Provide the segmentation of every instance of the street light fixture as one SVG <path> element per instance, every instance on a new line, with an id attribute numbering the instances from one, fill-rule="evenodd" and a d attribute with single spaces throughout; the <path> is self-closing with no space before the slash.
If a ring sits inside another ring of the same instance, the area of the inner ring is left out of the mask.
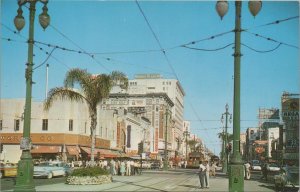
<path id="1" fill-rule="evenodd" d="M 185 142 L 186 148 L 185 152 L 186 152 L 185 156 L 185 160 L 188 161 L 188 152 L 187 148 L 188 144 L 188 137 L 190 136 L 190 132 L 186 131 L 183 132 L 185 138 Z"/>
<path id="2" fill-rule="evenodd" d="M 244 173 L 244 169 L 242 159 L 240 153 L 240 58 L 242 55 L 240 51 L 240 47 L 241 43 L 240 41 L 241 37 L 241 13 L 242 1 L 235 1 L 235 31 L 234 29 L 235 35 L 235 43 L 234 48 L 235 50 L 233 55 L 234 57 L 234 94 L 233 117 L 233 154 L 230 160 L 229 170 L 229 191 L 244 191 L 244 179 L 243 177 Z M 216 5 L 216 9 L 221 18 L 227 13 L 229 7 L 227 1 L 218 1 Z M 262 5 L 262 1 L 249 1 L 248 5 L 250 12 L 255 17 L 260 10 Z"/>
<path id="3" fill-rule="evenodd" d="M 28 56 L 27 67 L 25 71 L 26 85 L 26 97 L 24 115 L 24 121 L 23 136 L 20 142 L 20 149 L 22 150 L 22 154 L 18 163 L 18 168 L 15 187 L 13 191 L 35 191 L 35 188 L 33 180 L 33 166 L 32 157 L 30 152 L 31 148 L 30 130 L 31 118 L 31 107 L 32 87 L 33 61 L 33 57 L 34 35 L 34 30 L 35 6 L 38 1 L 42 2 L 44 5 L 42 14 L 40 14 L 39 19 L 40 23 L 44 30 L 48 26 L 50 22 L 50 18 L 47 12 L 47 6 L 48 0 L 18 0 L 19 7 L 17 13 L 18 13 L 14 20 L 15 27 L 19 31 L 21 31 L 25 25 L 25 20 L 22 14 L 23 12 L 21 7 L 27 3 L 29 3 L 29 28 L 28 51 Z"/>
<path id="4" fill-rule="evenodd" d="M 221 121 L 223 124 L 224 117 L 225 115 L 225 131 L 223 137 L 223 165 L 222 169 L 223 173 L 227 173 L 228 169 L 227 167 L 228 163 L 228 152 L 229 151 L 225 150 L 225 146 L 226 148 L 228 144 L 228 134 L 227 130 L 228 126 L 228 116 L 230 115 L 229 121 L 231 124 L 232 116 L 233 115 L 228 112 L 229 107 L 227 103 L 225 107 L 226 111 L 226 112 L 222 114 Z"/>

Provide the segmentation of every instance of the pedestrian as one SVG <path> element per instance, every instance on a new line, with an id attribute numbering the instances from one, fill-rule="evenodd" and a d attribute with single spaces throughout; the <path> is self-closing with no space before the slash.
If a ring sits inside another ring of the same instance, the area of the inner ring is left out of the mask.
<path id="1" fill-rule="evenodd" d="M 125 162 L 123 161 L 121 161 L 120 170 L 122 176 L 124 176 L 125 172 Z"/>
<path id="2" fill-rule="evenodd" d="M 132 160 L 130 160 L 130 163 L 131 175 L 135 175 L 134 170 L 134 161 Z"/>
<path id="3" fill-rule="evenodd" d="M 126 165 L 126 175 L 129 176 L 131 175 L 131 164 L 130 160 L 127 160 Z"/>
<path id="4" fill-rule="evenodd" d="M 262 169 L 262 175 L 261 179 L 264 179 L 264 177 L 266 181 L 268 181 L 268 177 L 267 179 L 268 175 L 268 173 L 269 165 L 267 161 L 263 166 Z"/>
<path id="5" fill-rule="evenodd" d="M 205 184 L 206 188 L 209 188 L 209 177 L 210 167 L 208 161 L 205 161 Z"/>
<path id="6" fill-rule="evenodd" d="M 187 168 L 187 160 L 185 160 L 184 163 L 184 168 Z"/>
<path id="7" fill-rule="evenodd" d="M 202 190 L 204 188 L 204 184 L 205 170 L 206 169 L 202 162 L 202 161 L 199 162 L 200 166 L 199 164 L 199 170 L 198 175 L 199 173 L 200 186 Z"/>
<path id="8" fill-rule="evenodd" d="M 214 161 L 211 166 L 212 176 L 216 177 L 214 176 L 216 176 L 216 167 L 217 167 Z"/>
<path id="9" fill-rule="evenodd" d="M 115 165 L 115 161 L 112 159 L 111 158 L 110 165 L 110 171 L 112 175 L 116 175 Z"/>

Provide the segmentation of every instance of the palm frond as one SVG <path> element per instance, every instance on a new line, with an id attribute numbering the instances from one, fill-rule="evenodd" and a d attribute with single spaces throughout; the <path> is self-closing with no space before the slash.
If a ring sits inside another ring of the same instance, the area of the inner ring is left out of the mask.
<path id="1" fill-rule="evenodd" d="M 44 110 L 49 110 L 55 100 L 59 99 L 62 100 L 80 101 L 86 101 L 88 104 L 88 102 L 85 97 L 81 94 L 80 93 L 68 88 L 62 87 L 57 87 L 50 90 L 47 98 L 44 103 Z"/>
<path id="2" fill-rule="evenodd" d="M 71 87 L 73 88 L 76 83 L 78 83 L 83 91 L 85 92 L 89 92 L 91 88 L 90 87 L 93 76 L 85 70 L 77 68 L 76 68 L 69 70 L 66 75 L 64 82 L 64 86 L 68 88 Z"/>
<path id="3" fill-rule="evenodd" d="M 126 75 L 122 72 L 118 71 L 115 71 L 111 72 L 110 76 L 113 83 L 113 85 L 118 85 L 122 87 L 120 88 L 127 89 L 128 87 L 128 79 Z"/>

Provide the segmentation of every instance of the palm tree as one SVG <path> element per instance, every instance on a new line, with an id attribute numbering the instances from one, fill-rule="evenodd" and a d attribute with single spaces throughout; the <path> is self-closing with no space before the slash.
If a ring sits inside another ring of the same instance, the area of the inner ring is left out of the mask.
<path id="1" fill-rule="evenodd" d="M 223 142 L 225 140 L 225 136 L 226 136 L 225 132 L 221 132 L 217 134 L 218 136 L 218 138 L 222 139 Z M 232 141 L 233 139 L 233 134 L 227 133 L 227 141 L 228 143 Z"/>
<path id="2" fill-rule="evenodd" d="M 68 71 L 65 77 L 64 83 L 64 87 L 60 87 L 52 88 L 49 92 L 48 96 L 44 103 L 44 109 L 48 111 L 56 99 L 76 101 L 86 102 L 89 110 L 89 114 L 91 121 L 90 129 L 91 133 L 91 161 L 94 166 L 94 159 L 95 137 L 95 133 L 97 122 L 97 106 L 103 99 L 108 97 L 111 89 L 114 85 L 118 85 L 122 88 L 127 89 L 128 85 L 128 80 L 124 73 L 117 71 L 112 71 L 109 75 L 105 74 L 93 75 L 84 70 L 77 68 Z M 80 92 L 73 89 L 73 88 L 76 83 L 80 86 L 81 90 Z"/>

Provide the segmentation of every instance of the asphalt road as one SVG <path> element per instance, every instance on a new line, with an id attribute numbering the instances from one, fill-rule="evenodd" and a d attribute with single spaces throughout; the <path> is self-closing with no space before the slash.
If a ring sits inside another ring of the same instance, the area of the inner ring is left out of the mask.
<path id="1" fill-rule="evenodd" d="M 176 170 L 172 170 L 172 172 L 150 171 L 144 171 L 141 177 L 123 177 L 117 176 L 113 179 L 117 182 L 108 189 L 111 190 L 115 190 L 128 189 L 129 191 L 134 188 L 139 187 L 143 190 L 147 189 L 152 190 L 164 189 L 164 191 L 178 191 L 185 189 L 189 189 L 189 191 L 199 191 L 195 187 L 199 185 L 199 182 L 196 175 L 193 173 L 197 170 L 181 169 Z M 246 186 L 257 187 L 263 187 L 263 191 L 276 191 L 273 182 L 271 178 L 267 181 L 261 179 L 261 173 L 256 171 L 251 173 L 251 180 L 244 182 L 251 183 Z M 65 177 L 56 177 L 58 178 L 46 179 L 34 179 L 35 187 L 40 188 L 37 186 L 44 186 L 49 190 L 47 187 L 53 184 L 61 184 L 65 183 Z M 1 181 L 1 191 L 7 190 L 9 191 L 13 190 L 15 182 L 15 178 L 2 178 Z M 219 185 L 225 187 L 220 189 L 226 191 L 225 185 L 227 185 L 226 180 L 227 176 L 223 174 L 219 174 L 218 178 L 212 178 L 212 184 Z M 286 188 L 283 192 L 289 192 L 298 191 L 298 189 L 292 188 Z M 179 188 L 174 188 L 174 182 L 177 184 Z M 180 185 L 177 183 L 181 183 Z"/>

